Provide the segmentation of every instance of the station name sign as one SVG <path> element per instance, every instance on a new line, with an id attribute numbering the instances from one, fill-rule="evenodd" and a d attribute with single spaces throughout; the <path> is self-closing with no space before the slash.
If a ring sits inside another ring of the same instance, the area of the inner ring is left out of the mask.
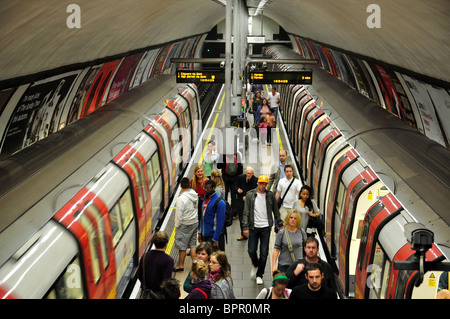
<path id="1" fill-rule="evenodd" d="M 176 82 L 179 83 L 225 83 L 225 71 L 214 71 L 192 70 L 180 70 L 178 69 L 176 73 Z"/>
<path id="2" fill-rule="evenodd" d="M 253 84 L 312 84 L 312 70 L 303 70 L 299 71 L 288 71 L 284 72 L 282 71 L 278 71 L 250 72 L 250 83 Z"/>

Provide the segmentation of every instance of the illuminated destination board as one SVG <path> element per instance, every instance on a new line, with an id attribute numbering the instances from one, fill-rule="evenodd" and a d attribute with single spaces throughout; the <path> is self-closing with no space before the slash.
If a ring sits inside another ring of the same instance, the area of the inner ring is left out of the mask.
<path id="1" fill-rule="evenodd" d="M 179 83 L 225 83 L 225 71 L 212 71 L 190 70 L 177 70 L 177 75 L 176 82 Z"/>
<path id="2" fill-rule="evenodd" d="M 312 84 L 312 70 L 303 70 L 295 72 L 291 71 L 290 72 L 276 71 L 252 72 L 250 72 L 250 83 L 253 84 Z"/>

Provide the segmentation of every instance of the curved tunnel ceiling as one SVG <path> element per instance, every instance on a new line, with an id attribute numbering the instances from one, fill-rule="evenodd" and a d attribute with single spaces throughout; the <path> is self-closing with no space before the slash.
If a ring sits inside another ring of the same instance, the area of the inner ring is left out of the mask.
<path id="1" fill-rule="evenodd" d="M 108 0 L 100 1 L 78 0 L 65 1 L 57 0 L 0 0 L 1 5 L 0 14 L 0 81 L 76 63 L 86 62 L 207 32 L 225 18 L 225 7 L 211 0 Z M 264 10 L 264 15 L 279 23 L 287 32 L 305 37 L 352 52 L 377 59 L 431 77 L 450 82 L 450 67 L 448 62 L 450 55 L 450 1 L 444 0 L 424 1 L 420 0 L 274 0 Z M 66 8 L 74 2 L 81 8 L 81 28 L 68 29 L 66 22 L 71 13 Z M 366 22 L 371 13 L 366 11 L 370 3 L 378 4 L 380 8 L 381 28 L 369 28 Z"/>

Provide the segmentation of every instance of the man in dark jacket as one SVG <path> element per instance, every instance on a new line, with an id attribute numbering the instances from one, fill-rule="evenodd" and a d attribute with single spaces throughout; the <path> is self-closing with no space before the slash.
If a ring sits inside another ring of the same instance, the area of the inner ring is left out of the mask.
<path id="1" fill-rule="evenodd" d="M 305 253 L 303 259 L 299 259 L 292 263 L 286 271 L 286 274 L 289 279 L 289 282 L 287 287 L 292 289 L 297 286 L 308 283 L 306 275 L 305 267 L 310 263 L 317 263 L 321 265 L 322 271 L 324 275 L 322 282 L 322 285 L 327 287 L 336 292 L 336 288 L 335 275 L 333 270 L 331 266 L 327 262 L 323 260 L 318 257 L 319 243 L 317 239 L 313 237 L 309 237 L 306 241 L 304 247 Z"/>
<path id="2" fill-rule="evenodd" d="M 242 222 L 244 205 L 245 199 L 247 192 L 257 187 L 257 177 L 254 176 L 254 171 L 252 167 L 247 167 L 245 174 L 239 175 L 236 185 L 237 189 L 237 201 L 236 210 L 238 214 L 240 223 L 241 231 L 241 236 L 236 240 L 240 241 L 245 240 L 248 238 L 242 235 Z"/>
<path id="3" fill-rule="evenodd" d="M 283 227 L 283 222 L 280 217 L 274 193 L 266 189 L 269 177 L 262 175 L 258 179 L 257 188 L 247 192 L 246 198 L 244 206 L 242 227 L 244 236 L 248 238 L 248 252 L 252 261 L 253 267 L 250 275 L 253 280 L 256 276 L 256 284 L 264 284 L 262 279 L 268 255 L 269 247 L 270 233 L 275 219 L 280 226 L 279 229 Z M 260 245 L 260 254 L 259 259 L 257 254 L 258 240 Z"/>

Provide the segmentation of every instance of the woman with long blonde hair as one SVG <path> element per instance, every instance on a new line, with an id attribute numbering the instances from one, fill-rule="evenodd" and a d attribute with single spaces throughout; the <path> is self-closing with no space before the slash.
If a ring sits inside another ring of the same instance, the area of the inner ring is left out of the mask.
<path id="1" fill-rule="evenodd" d="M 218 195 L 223 198 L 224 198 L 224 194 L 225 188 L 224 182 L 222 176 L 221 170 L 217 169 L 215 169 L 211 171 L 211 180 L 213 180 L 214 181 L 216 185 L 215 190 Z"/>

